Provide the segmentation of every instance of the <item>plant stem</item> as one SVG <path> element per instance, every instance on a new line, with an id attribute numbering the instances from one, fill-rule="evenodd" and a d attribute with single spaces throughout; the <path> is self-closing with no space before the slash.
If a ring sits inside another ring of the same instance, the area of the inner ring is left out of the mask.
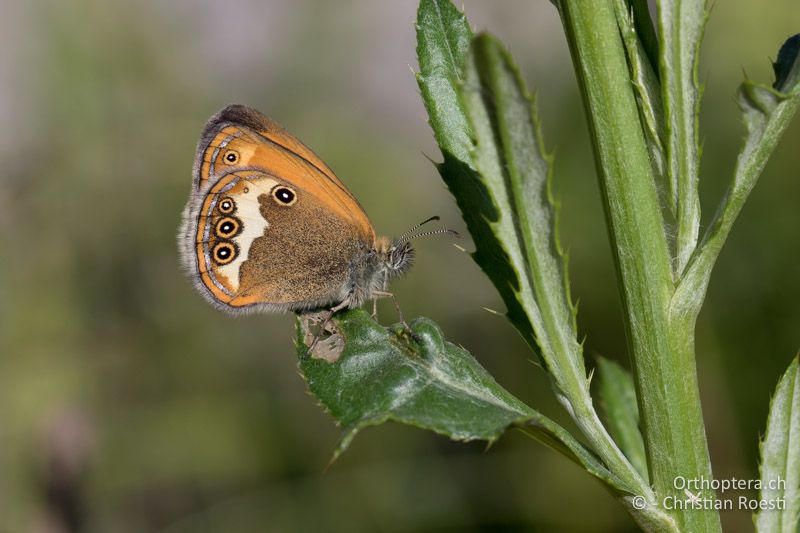
<path id="1" fill-rule="evenodd" d="M 611 0 L 597 0 L 589 4 L 582 0 L 561 0 L 559 8 L 583 97 L 592 136 L 596 161 L 625 313 L 627 338 L 635 377 L 652 482 L 660 503 L 669 495 L 684 501 L 688 496 L 675 488 L 675 479 L 680 476 L 688 479 L 711 478 L 711 470 L 700 403 L 694 356 L 693 328 L 670 324 L 669 305 L 675 288 L 672 279 L 672 266 L 654 179 L 621 40 Z M 719 515 L 712 511 L 686 510 L 667 510 L 682 530 L 694 533 L 720 531 Z"/>

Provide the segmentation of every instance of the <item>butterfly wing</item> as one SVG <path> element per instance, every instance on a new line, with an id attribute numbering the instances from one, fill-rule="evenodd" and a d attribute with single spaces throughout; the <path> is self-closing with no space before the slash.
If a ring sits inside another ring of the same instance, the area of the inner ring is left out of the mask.
<path id="1" fill-rule="evenodd" d="M 192 195 L 185 211 L 181 236 L 184 262 L 199 289 L 211 302 L 228 311 L 259 309 L 276 310 L 295 310 L 310 309 L 340 302 L 347 296 L 353 258 L 374 244 L 374 230 L 362 208 L 332 171 L 309 149 L 275 123 L 256 111 L 242 106 L 228 106 L 210 120 L 203 132 L 195 162 Z"/>
<path id="2" fill-rule="evenodd" d="M 356 226 L 364 236 L 374 240 L 374 231 L 366 213 L 355 198 L 327 165 L 312 151 L 278 124 L 254 109 L 240 105 L 229 105 L 213 116 L 205 126 L 198 149 L 194 167 L 194 182 L 196 190 L 201 190 L 204 184 L 214 179 L 226 171 L 242 169 L 257 169 L 291 183 L 296 183 L 328 205 L 330 209 Z"/>

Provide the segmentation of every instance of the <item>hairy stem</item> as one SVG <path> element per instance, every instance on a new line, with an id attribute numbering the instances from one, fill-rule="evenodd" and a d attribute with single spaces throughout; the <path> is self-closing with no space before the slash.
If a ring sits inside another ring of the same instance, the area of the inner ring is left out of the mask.
<path id="1" fill-rule="evenodd" d="M 692 328 L 673 327 L 669 319 L 669 305 L 674 289 L 671 261 L 651 165 L 626 61 L 625 50 L 619 33 L 612 0 L 597 0 L 589 10 L 583 0 L 561 0 L 559 7 L 587 112 L 609 229 L 625 311 L 627 337 L 635 376 L 652 483 L 660 502 L 669 495 L 682 500 L 687 496 L 674 488 L 674 479 L 679 476 L 687 478 L 712 477 L 699 396 L 694 356 L 694 341 Z M 719 518 L 716 512 L 668 510 L 681 530 L 695 532 L 720 531 Z"/>

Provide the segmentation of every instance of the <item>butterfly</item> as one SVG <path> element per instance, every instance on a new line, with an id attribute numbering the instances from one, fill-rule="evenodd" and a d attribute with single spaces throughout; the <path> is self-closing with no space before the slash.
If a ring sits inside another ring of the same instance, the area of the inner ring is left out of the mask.
<path id="1" fill-rule="evenodd" d="M 229 313 L 291 311 L 300 313 L 329 308 L 331 314 L 341 309 L 358 307 L 368 300 L 391 295 L 385 291 L 389 281 L 406 273 L 414 261 L 414 250 L 408 240 L 422 235 L 456 232 L 441 230 L 408 236 L 423 224 L 439 217 L 432 217 L 397 239 L 377 236 L 372 224 L 356 198 L 317 155 L 279 125 L 254 109 L 241 105 L 229 105 L 211 117 L 203 129 L 195 157 L 190 195 L 184 210 L 178 240 L 183 265 L 198 291 L 214 306 Z"/>

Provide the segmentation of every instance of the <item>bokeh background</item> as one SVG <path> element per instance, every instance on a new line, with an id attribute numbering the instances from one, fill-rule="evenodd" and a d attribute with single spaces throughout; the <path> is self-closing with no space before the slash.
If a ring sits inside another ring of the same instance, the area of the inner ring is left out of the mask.
<path id="1" fill-rule="evenodd" d="M 428 158 L 438 158 L 413 75 L 415 2 L 276 0 L 195 1 L 3 0 L 0 23 L 0 530 L 9 532 L 414 531 L 419 530 L 622 531 L 634 528 L 630 519 L 600 485 L 571 464 L 522 435 L 510 433 L 487 451 L 482 443 L 458 444 L 420 430 L 391 424 L 364 432 L 341 459 L 326 469 L 339 431 L 306 392 L 296 369 L 290 315 L 229 318 L 212 309 L 195 293 L 179 269 L 174 236 L 188 191 L 195 144 L 204 121 L 227 102 L 247 103 L 274 117 L 316 150 L 360 198 L 379 232 L 392 235 L 435 213 L 447 226 L 464 230 L 459 214 Z M 741 216 L 717 266 L 698 328 L 698 355 L 705 411 L 717 476 L 755 477 L 758 434 L 763 430 L 770 392 L 799 345 L 800 120 L 794 121 Z M 596 353 L 626 361 L 621 313 L 582 108 L 557 14 L 546 0 L 468 1 L 465 7 L 472 24 L 498 34 L 515 55 L 538 97 L 548 146 L 556 149 L 556 188 L 562 203 L 562 238 L 570 247 L 573 293 L 580 298 L 579 320 L 590 360 Z M 572 428 L 514 329 L 482 308 L 503 308 L 498 296 L 473 262 L 446 239 L 420 240 L 417 268 L 394 286 L 407 316 L 432 316 L 452 340 L 466 346 L 511 392 Z M 703 204 L 706 222 L 730 175 L 743 131 L 733 96 L 744 71 L 757 80 L 771 81 L 770 61 L 785 38 L 800 30 L 797 0 L 728 0 L 715 3 L 703 50 Z M 728 511 L 723 518 L 730 532 L 750 529 L 749 513 Z M 391 306 L 383 306 L 383 321 L 395 319 Z"/>

